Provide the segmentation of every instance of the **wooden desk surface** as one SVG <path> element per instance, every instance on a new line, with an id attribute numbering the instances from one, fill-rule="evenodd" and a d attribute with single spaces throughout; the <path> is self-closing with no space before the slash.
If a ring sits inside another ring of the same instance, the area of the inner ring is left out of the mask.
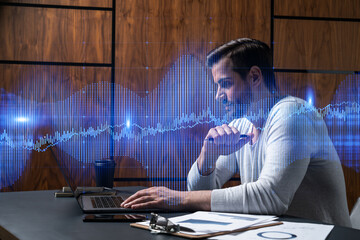
<path id="1" fill-rule="evenodd" d="M 54 198 L 54 190 L 48 191 L 37 191 L 0 193 L 0 227 L 0 239 L 47 239 L 57 239 L 61 240 L 66 239 L 129 239 L 133 240 L 140 239 L 155 239 L 159 240 L 166 239 L 180 239 L 177 237 L 162 235 L 154 235 L 147 231 L 130 227 L 129 223 L 119 223 L 113 222 L 105 223 L 97 222 L 91 223 L 82 221 L 82 212 L 74 198 Z M 360 239 L 360 231 L 358 230 L 335 226 L 327 239 Z M 301 219 L 283 217 L 282 220 L 291 221 L 301 221 Z M 163 214 L 166 216 L 174 216 L 180 214 Z M 130 187 L 131 190 L 135 187 Z M 121 188 L 122 189 L 130 189 L 128 188 Z"/>

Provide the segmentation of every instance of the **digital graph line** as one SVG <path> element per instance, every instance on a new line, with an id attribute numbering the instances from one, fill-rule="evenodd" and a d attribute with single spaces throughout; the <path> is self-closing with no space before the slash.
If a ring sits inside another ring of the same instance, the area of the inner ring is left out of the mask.
<path id="1" fill-rule="evenodd" d="M 169 177 L 184 178 L 201 150 L 204 138 L 211 127 L 230 123 L 232 118 L 226 115 L 221 103 L 215 100 L 216 88 L 204 66 L 193 56 L 185 55 L 177 59 L 154 88 L 138 93 L 120 85 L 107 82 L 90 83 L 74 93 L 49 79 L 50 88 L 55 92 L 51 102 L 43 102 L 38 96 L 36 83 L 32 89 L 24 89 L 22 94 L 10 93 L 0 88 L 0 188 L 11 185 L 22 173 L 32 153 L 43 154 L 53 147 L 59 150 L 59 158 L 63 161 L 75 161 L 81 167 L 85 164 L 91 164 L 97 159 L 113 156 L 126 156 L 136 159 L 144 168 L 149 179 L 155 179 L 153 185 L 168 185 L 165 179 Z M 290 111 L 287 118 L 295 118 L 302 114 L 309 114 L 324 120 L 329 130 L 329 135 L 343 164 L 360 171 L 358 156 L 360 147 L 359 129 L 360 119 L 359 76 L 349 76 L 340 84 L 331 104 L 321 108 L 314 107 L 316 100 L 314 92 L 306 101 Z M 251 121 L 267 118 L 270 109 L 257 107 L 255 111 L 245 112 L 244 117 Z M 110 141 L 114 144 L 115 152 L 110 152 Z M 114 99 L 110 98 L 111 88 L 114 92 Z M 35 97 L 30 100 L 26 98 L 27 94 Z M 109 111 L 113 103 L 114 112 Z M 53 75 L 62 75 L 56 71 Z M 110 124 L 113 117 L 114 125 Z M 36 78 L 30 80 L 36 82 Z"/>
<path id="2" fill-rule="evenodd" d="M 47 134 L 41 137 L 38 140 L 21 138 L 21 136 L 17 136 L 17 140 L 12 139 L 6 131 L 6 128 L 0 136 L 0 141 L 13 148 L 22 148 L 26 150 L 32 150 L 40 152 L 44 152 L 50 147 L 55 146 L 61 142 L 66 142 L 75 136 L 86 137 L 91 137 L 95 138 L 104 132 L 110 133 L 114 132 L 113 136 L 113 140 L 117 141 L 133 139 L 139 141 L 148 136 L 155 136 L 156 134 L 160 134 L 193 128 L 198 125 L 212 123 L 215 125 L 221 125 L 229 122 L 224 118 L 217 118 L 211 111 L 209 107 L 206 111 L 204 110 L 201 115 L 196 115 L 193 113 L 189 115 L 183 115 L 173 119 L 172 123 L 164 125 L 158 123 L 156 127 L 144 127 L 136 123 L 129 124 L 128 122 L 112 126 L 107 123 L 102 124 L 96 127 L 90 127 L 86 129 L 76 130 L 73 128 L 69 131 L 64 131 L 61 133 L 57 131 L 52 135 Z M 337 104 L 330 104 L 323 108 L 317 108 L 310 106 L 301 105 L 295 112 L 289 114 L 289 118 L 296 115 L 312 112 L 323 118 L 327 117 L 340 119 L 344 121 L 354 114 L 360 115 L 360 104 L 356 102 L 344 102 Z M 256 120 L 265 115 L 264 111 L 260 111 L 260 113 L 248 115 L 246 117 L 252 120 Z M 136 128 L 140 131 L 133 131 L 128 129 Z M 111 127 L 114 131 L 110 131 Z"/>

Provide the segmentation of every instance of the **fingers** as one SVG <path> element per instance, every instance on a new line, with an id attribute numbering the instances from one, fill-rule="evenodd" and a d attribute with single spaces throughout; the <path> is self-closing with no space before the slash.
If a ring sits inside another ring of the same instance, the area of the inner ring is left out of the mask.
<path id="1" fill-rule="evenodd" d="M 215 128 L 219 135 L 219 137 L 218 138 L 214 138 L 214 143 L 219 144 L 224 144 L 228 141 L 225 140 L 227 140 L 226 135 L 227 137 L 227 134 L 224 129 L 223 127 L 219 126 L 218 126 Z"/>
<path id="2" fill-rule="evenodd" d="M 139 208 L 147 208 L 151 206 L 164 207 L 164 204 L 165 198 L 171 198 L 171 191 L 168 189 L 164 187 L 152 187 L 152 188 L 141 190 L 137 192 L 125 200 L 121 205 L 121 207 L 128 208 L 136 209 Z"/>
<path id="3" fill-rule="evenodd" d="M 132 195 L 125 200 L 121 205 L 121 207 L 125 207 L 125 205 L 135 200 L 136 199 L 140 198 L 140 197 L 148 195 L 148 191 L 150 190 L 146 189 L 145 190 L 141 190 Z"/>
<path id="4" fill-rule="evenodd" d="M 213 143 L 217 145 L 233 145 L 237 143 L 239 141 L 240 135 L 239 131 L 235 128 L 235 127 L 224 124 L 222 126 L 218 126 L 210 129 L 206 137 L 206 139 L 210 139 L 211 138 L 213 139 Z"/>
<path id="5" fill-rule="evenodd" d="M 221 126 L 223 130 L 224 130 L 227 135 L 232 135 L 233 133 L 232 129 L 228 126 L 228 125 L 224 124 Z"/>
<path id="6" fill-rule="evenodd" d="M 235 127 L 231 126 L 229 126 L 229 127 L 234 134 L 239 134 L 239 132 Z"/>
<path id="7" fill-rule="evenodd" d="M 227 125 L 228 124 L 224 124 L 210 129 L 205 139 L 202 151 L 204 150 L 209 155 L 216 157 L 220 155 L 227 155 L 232 153 L 238 150 L 242 147 L 252 139 L 253 135 L 252 133 L 245 134 L 241 134 L 235 127 Z"/>
<path id="8" fill-rule="evenodd" d="M 132 209 L 145 209 L 143 208 L 149 209 L 162 208 L 162 202 L 158 200 L 156 200 L 152 201 L 143 203 L 136 204 L 131 206 Z"/>
<path id="9" fill-rule="evenodd" d="M 215 128 L 211 128 L 208 133 L 206 137 L 205 138 L 206 140 L 213 139 L 213 143 L 218 143 L 217 142 L 220 135 L 218 133 Z M 210 142 L 206 141 L 203 143 L 206 145 Z M 215 141 L 216 138 L 216 142 Z"/>
<path id="10" fill-rule="evenodd" d="M 150 202 L 154 200 L 154 197 L 150 196 L 142 196 L 144 197 L 140 197 L 136 199 L 125 204 L 124 205 L 125 208 L 133 208 L 134 205 Z"/>

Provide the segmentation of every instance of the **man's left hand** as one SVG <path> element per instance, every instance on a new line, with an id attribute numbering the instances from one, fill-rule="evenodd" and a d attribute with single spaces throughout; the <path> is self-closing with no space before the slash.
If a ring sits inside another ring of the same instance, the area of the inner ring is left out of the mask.
<path id="1" fill-rule="evenodd" d="M 165 187 L 152 187 L 147 189 L 141 190 L 137 192 L 125 200 L 121 205 L 121 207 L 129 208 L 134 209 L 165 209 L 180 210 L 184 207 L 183 203 L 185 198 L 186 192 L 175 191 Z"/>

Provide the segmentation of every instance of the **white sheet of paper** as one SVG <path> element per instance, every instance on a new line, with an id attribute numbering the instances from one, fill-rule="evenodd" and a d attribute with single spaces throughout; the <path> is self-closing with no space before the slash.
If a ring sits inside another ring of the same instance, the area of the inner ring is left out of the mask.
<path id="1" fill-rule="evenodd" d="M 215 240 L 215 239 L 222 240 L 239 240 L 243 239 L 250 240 L 257 240 L 278 239 L 311 240 L 316 239 L 321 240 L 326 238 L 334 226 L 332 225 L 304 223 L 287 222 L 283 222 L 283 224 L 269 227 L 262 228 L 254 230 L 250 230 L 245 232 L 236 233 L 208 238 Z"/>
<path id="2" fill-rule="evenodd" d="M 244 228 L 252 225 L 270 221 L 276 219 L 277 217 L 270 215 L 258 215 L 242 214 L 238 214 L 215 212 L 211 212 L 199 211 L 197 212 L 177 217 L 170 218 L 169 220 L 176 224 L 180 224 L 180 226 L 187 227 L 195 231 L 195 233 L 187 232 L 183 232 L 188 234 L 197 235 L 210 233 L 222 231 L 229 231 L 241 228 Z M 148 225 L 150 221 L 139 223 L 139 224 Z"/>

